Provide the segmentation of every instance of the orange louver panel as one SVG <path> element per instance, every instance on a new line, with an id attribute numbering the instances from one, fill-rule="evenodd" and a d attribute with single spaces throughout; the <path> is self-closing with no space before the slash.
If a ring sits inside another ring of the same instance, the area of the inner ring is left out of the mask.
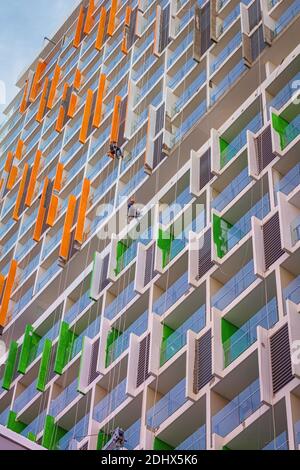
<path id="1" fill-rule="evenodd" d="M 1 297 L 3 293 L 3 289 L 5 284 L 5 276 L 2 274 L 0 274 L 0 297 Z"/>
<path id="2" fill-rule="evenodd" d="M 55 178 L 53 186 L 53 190 L 58 192 L 61 190 L 62 186 L 62 180 L 63 176 L 64 166 L 62 163 L 58 163 L 57 167 L 56 172 Z"/>
<path id="3" fill-rule="evenodd" d="M 87 11 L 85 23 L 84 28 L 83 30 L 84 34 L 89 34 L 94 24 L 94 18 L 95 4 L 94 0 L 89 0 L 89 5 Z"/>
<path id="4" fill-rule="evenodd" d="M 47 218 L 46 222 L 48 226 L 53 227 L 53 226 L 55 222 L 58 206 L 59 200 L 57 196 L 56 195 L 52 195 L 49 207 Z"/>
<path id="5" fill-rule="evenodd" d="M 36 184 L 42 153 L 40 150 L 37 150 L 35 157 L 34 163 L 33 165 L 31 174 L 28 186 L 27 193 L 25 201 L 25 206 L 30 207 L 31 206 L 34 195 Z"/>
<path id="6" fill-rule="evenodd" d="M 82 75 L 79 69 L 77 69 L 75 73 L 74 81 L 73 86 L 75 90 L 79 91 L 79 90 L 81 86 Z"/>
<path id="7" fill-rule="evenodd" d="M 4 168 L 4 171 L 9 172 L 12 164 L 13 158 L 13 152 L 9 151 L 8 151 L 6 160 Z"/>
<path id="8" fill-rule="evenodd" d="M 22 178 L 20 184 L 18 193 L 16 201 L 14 208 L 13 215 L 13 219 L 16 221 L 18 221 L 19 215 L 19 211 L 25 188 L 29 166 L 27 162 L 24 167 Z"/>
<path id="9" fill-rule="evenodd" d="M 22 114 L 26 111 L 27 107 L 27 100 L 28 88 L 29 84 L 27 79 L 24 88 L 23 96 L 20 104 L 20 108 L 19 109 Z"/>
<path id="10" fill-rule="evenodd" d="M 49 78 L 47 77 L 44 82 L 43 90 L 41 95 L 39 108 L 36 117 L 36 121 L 40 123 L 41 123 L 43 119 L 46 106 L 47 96 L 48 87 L 49 83 Z"/>
<path id="11" fill-rule="evenodd" d="M 102 117 L 102 111 L 103 101 L 105 89 L 106 79 L 106 75 L 104 74 L 100 74 L 98 89 L 96 100 L 95 111 L 93 121 L 93 123 L 92 123 L 94 127 L 99 128 L 101 123 Z"/>
<path id="12" fill-rule="evenodd" d="M 16 150 L 15 155 L 18 160 L 21 160 L 22 156 L 23 148 L 24 148 L 24 144 L 23 140 L 19 139 Z"/>
<path id="13" fill-rule="evenodd" d="M 5 328 L 8 309 L 9 303 L 15 279 L 17 268 L 17 262 L 16 260 L 12 260 L 7 278 L 0 309 L 0 325 Z"/>
<path id="14" fill-rule="evenodd" d="M 30 93 L 29 100 L 31 103 L 34 102 L 38 94 L 41 79 L 46 67 L 46 63 L 42 60 L 39 60 L 34 77 Z"/>
<path id="15" fill-rule="evenodd" d="M 130 6 L 128 6 L 126 7 L 125 18 L 125 26 L 129 27 L 130 25 L 132 9 Z"/>
<path id="16" fill-rule="evenodd" d="M 122 53 L 126 54 L 128 53 L 127 44 L 127 33 L 125 28 L 124 32 L 124 36 L 122 42 L 121 49 Z"/>
<path id="17" fill-rule="evenodd" d="M 55 130 L 60 133 L 61 133 L 63 126 L 64 121 L 65 111 L 63 106 L 60 106 L 60 107 L 57 120 Z"/>
<path id="18" fill-rule="evenodd" d="M 46 209 L 45 208 L 45 202 L 47 190 L 49 182 L 49 180 L 46 176 L 46 178 L 44 181 L 44 185 L 40 202 L 40 204 L 37 216 L 33 238 L 34 241 L 39 242 L 41 235 L 43 227 Z"/>
<path id="19" fill-rule="evenodd" d="M 119 131 L 120 117 L 120 108 L 122 99 L 120 96 L 116 96 L 115 98 L 113 115 L 112 120 L 112 124 L 110 141 L 113 142 L 118 142 Z"/>
<path id="20" fill-rule="evenodd" d="M 60 79 L 61 71 L 61 70 L 60 66 L 56 65 L 54 72 L 54 73 L 50 88 L 49 93 L 48 99 L 47 106 L 48 109 L 52 109 L 53 107 L 56 93 L 58 84 Z"/>
<path id="21" fill-rule="evenodd" d="M 105 7 L 102 7 L 100 12 L 100 16 L 98 29 L 97 36 L 95 44 L 95 48 L 98 50 L 100 50 L 103 44 L 104 37 L 105 33 L 106 17 L 107 13 Z"/>
<path id="22" fill-rule="evenodd" d="M 67 211 L 66 214 L 64 226 L 63 230 L 62 239 L 59 256 L 64 260 L 67 260 L 69 252 L 71 239 L 71 230 L 73 225 L 76 206 L 76 198 L 73 194 L 69 198 Z"/>
<path id="23" fill-rule="evenodd" d="M 16 166 L 12 166 L 7 183 L 7 189 L 10 190 L 12 189 L 16 181 L 18 173 L 18 168 Z"/>
<path id="24" fill-rule="evenodd" d="M 114 34 L 115 26 L 115 21 L 117 10 L 118 4 L 118 0 L 112 0 L 111 5 L 110 14 L 108 24 L 107 33 L 110 37 L 111 36 Z"/>
<path id="25" fill-rule="evenodd" d="M 80 44 L 81 40 L 85 14 L 84 13 L 84 8 L 85 7 L 81 6 L 78 19 L 77 25 L 74 38 L 73 45 L 76 48 L 78 48 Z"/>
<path id="26" fill-rule="evenodd" d="M 84 111 L 82 124 L 79 137 L 79 141 L 84 144 L 86 142 L 89 125 L 90 117 L 92 108 L 93 100 L 93 90 L 89 89 L 87 92 L 87 95 L 85 107 Z"/>
<path id="27" fill-rule="evenodd" d="M 68 109 L 67 114 L 68 117 L 73 118 L 75 114 L 78 100 L 77 94 L 73 93 L 71 95 Z"/>
<path id="28" fill-rule="evenodd" d="M 81 245 L 83 243 L 84 231 L 87 207 L 89 198 L 90 190 L 90 181 L 89 179 L 85 179 L 83 183 L 81 196 L 78 213 L 77 224 L 75 232 L 75 239 L 74 237 L 75 242 L 76 242 Z"/>

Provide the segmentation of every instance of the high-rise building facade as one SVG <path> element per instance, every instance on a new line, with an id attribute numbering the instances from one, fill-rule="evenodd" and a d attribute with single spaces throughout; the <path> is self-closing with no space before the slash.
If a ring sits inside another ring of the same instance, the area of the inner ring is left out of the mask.
<path id="1" fill-rule="evenodd" d="M 300 289 L 300 86 L 300 0 L 102 0 L 82 2 L 18 80 L 19 93 L 6 110 L 7 118 L 1 129 L 0 298 L 1 349 L 0 366 L 0 435 L 11 434 L 24 445 L 24 437 L 47 449 L 93 450 L 105 448 L 115 430 L 123 429 L 126 449 L 298 449 L 300 442 Z"/>

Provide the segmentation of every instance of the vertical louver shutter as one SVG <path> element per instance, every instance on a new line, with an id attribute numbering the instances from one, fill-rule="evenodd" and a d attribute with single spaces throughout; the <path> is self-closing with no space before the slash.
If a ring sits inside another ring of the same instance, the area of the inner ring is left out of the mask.
<path id="1" fill-rule="evenodd" d="M 204 238 L 202 245 L 199 250 L 198 255 L 198 279 L 199 279 L 211 269 L 213 265 L 213 263 L 211 259 L 211 231 L 209 230 L 204 234 L 203 238 Z"/>
<path id="2" fill-rule="evenodd" d="M 255 61 L 258 56 L 259 56 L 266 45 L 264 41 L 263 29 L 261 24 L 261 26 L 252 34 L 251 39 L 251 45 L 252 61 Z"/>
<path id="3" fill-rule="evenodd" d="M 259 23 L 261 19 L 261 15 L 260 0 L 256 0 L 249 8 L 248 10 L 249 20 L 249 25 L 250 31 Z"/>
<path id="4" fill-rule="evenodd" d="M 199 181 L 200 186 L 200 190 L 202 190 L 208 183 L 211 179 L 212 179 L 213 175 L 211 172 L 211 149 L 209 149 L 201 156 L 200 161 L 200 183 Z"/>
<path id="5" fill-rule="evenodd" d="M 251 67 L 252 63 L 252 58 L 251 43 L 251 39 L 247 34 L 243 33 L 242 36 L 242 54 L 244 62 L 247 67 Z"/>
<path id="6" fill-rule="evenodd" d="M 150 335 L 149 335 L 143 339 L 140 344 L 139 353 L 138 363 L 137 378 L 137 385 L 136 383 L 137 389 L 149 376 L 149 362 L 150 340 Z"/>
<path id="7" fill-rule="evenodd" d="M 201 20 L 200 24 L 201 32 L 201 55 L 203 55 L 209 48 L 211 46 L 213 42 L 211 38 L 210 23 L 210 10 L 211 6 L 209 1 L 201 10 Z"/>
<path id="8" fill-rule="evenodd" d="M 153 170 L 157 167 L 160 162 L 166 157 L 166 155 L 163 151 L 163 133 L 162 133 L 155 139 L 154 143 L 153 166 Z"/>
<path id="9" fill-rule="evenodd" d="M 283 327 L 272 336 L 270 340 L 271 361 L 272 373 L 272 379 L 273 393 L 276 393 L 278 391 L 293 379 L 291 363 L 291 357 L 289 339 L 288 328 L 287 324 Z"/>
<path id="10" fill-rule="evenodd" d="M 194 27 L 193 48 L 193 59 L 198 62 L 200 62 L 201 56 L 201 8 L 197 5 L 195 6 L 194 23 Z"/>
<path id="11" fill-rule="evenodd" d="M 165 104 L 164 103 L 157 109 L 156 116 L 155 135 L 157 135 L 164 127 L 165 108 Z"/>
<path id="12" fill-rule="evenodd" d="M 146 254 L 145 267 L 144 286 L 145 286 L 153 279 L 154 273 L 155 250 L 155 244 L 154 244 L 147 250 Z"/>
<path id="13" fill-rule="evenodd" d="M 170 11 L 170 5 L 169 3 L 163 11 L 162 10 L 161 19 L 160 36 L 160 40 L 159 51 L 162 53 L 167 46 L 169 42 L 169 31 Z"/>
<path id="14" fill-rule="evenodd" d="M 92 346 L 91 359 L 89 372 L 89 376 L 88 383 L 91 384 L 98 376 L 99 375 L 97 371 L 98 358 L 99 348 L 99 340 L 100 342 L 99 338 Z"/>
<path id="15" fill-rule="evenodd" d="M 124 134 L 125 130 L 126 114 L 127 108 L 127 99 L 128 101 L 127 95 L 122 101 L 120 107 L 120 118 L 119 137 L 118 144 L 120 148 L 123 144 L 124 144 L 125 140 Z"/>
<path id="16" fill-rule="evenodd" d="M 277 213 L 269 219 L 263 226 L 263 236 L 265 259 L 265 268 L 266 270 L 277 260 L 281 257 L 284 252 L 281 247 L 279 214 Z"/>
<path id="17" fill-rule="evenodd" d="M 194 393 L 198 393 L 201 389 L 203 387 L 209 383 L 212 378 L 212 367 L 211 334 L 211 330 L 210 330 L 196 341 L 195 348 L 195 354 L 194 377 Z"/>
<path id="18" fill-rule="evenodd" d="M 261 173 L 265 167 L 267 167 L 270 162 L 275 158 L 275 154 L 273 154 L 272 149 L 271 127 L 269 125 L 257 138 L 255 143 L 256 147 L 256 151 L 257 161 L 259 173 Z"/>

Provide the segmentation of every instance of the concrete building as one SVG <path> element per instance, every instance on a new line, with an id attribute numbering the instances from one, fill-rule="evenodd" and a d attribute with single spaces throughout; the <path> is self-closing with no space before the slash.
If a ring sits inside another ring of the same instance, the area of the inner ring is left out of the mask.
<path id="1" fill-rule="evenodd" d="M 298 0 L 185 0 L 94 1 L 83 1 L 18 80 L 20 92 L 6 110 L 7 118 L 1 130 L 0 325 L 7 351 L 0 359 L 0 422 L 21 446 L 27 441 L 48 449 L 102 449 L 116 428 L 124 429 L 127 449 L 299 449 L 300 440 L 300 383 L 299 378 L 300 304 L 300 46 L 297 42 L 300 25 L 300 4 Z"/>

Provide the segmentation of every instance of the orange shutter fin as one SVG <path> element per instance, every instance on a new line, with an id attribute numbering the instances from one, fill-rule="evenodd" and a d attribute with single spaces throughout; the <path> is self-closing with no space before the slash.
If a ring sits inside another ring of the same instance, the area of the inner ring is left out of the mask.
<path id="1" fill-rule="evenodd" d="M 58 192 L 61 190 L 62 186 L 62 182 L 63 176 L 64 166 L 62 163 L 58 163 L 56 171 L 56 173 L 53 188 L 53 190 Z"/>
<path id="2" fill-rule="evenodd" d="M 7 184 L 7 189 L 10 190 L 12 189 L 16 181 L 18 173 L 18 168 L 16 166 L 12 166 L 9 176 Z"/>
<path id="3" fill-rule="evenodd" d="M 15 155 L 18 160 L 21 160 L 22 156 L 23 148 L 24 148 L 24 144 L 23 140 L 19 139 L 18 142 L 16 150 Z"/>
<path id="4" fill-rule="evenodd" d="M 47 77 L 45 80 L 42 93 L 41 95 L 39 107 L 36 117 L 36 121 L 40 123 L 42 122 L 44 115 L 46 106 L 47 94 L 49 82 L 49 78 Z"/>
<path id="5" fill-rule="evenodd" d="M 84 27 L 83 32 L 88 35 L 91 31 L 93 27 L 94 23 L 94 18 L 95 4 L 94 0 L 89 0 L 89 5 L 87 11 L 85 23 Z"/>
<path id="6" fill-rule="evenodd" d="M 39 60 L 34 77 L 30 93 L 29 100 L 31 103 L 34 102 L 39 92 L 40 82 L 46 67 L 46 63 L 42 60 Z"/>
<path id="7" fill-rule="evenodd" d="M 78 19 L 77 25 L 74 38 L 73 45 L 76 48 L 78 48 L 81 42 L 82 33 L 84 21 L 84 8 L 85 7 L 81 6 Z"/>
<path id="8" fill-rule="evenodd" d="M 16 260 L 12 260 L 6 282 L 0 309 L 0 325 L 5 328 L 7 316 L 9 303 L 14 284 L 17 268 L 17 262 Z"/>
<path id="9" fill-rule="evenodd" d="M 107 14 L 105 7 L 102 7 L 101 9 L 99 23 L 96 41 L 95 44 L 95 48 L 98 50 L 100 50 L 103 44 L 103 42 L 105 34 L 106 16 Z"/>
<path id="10" fill-rule="evenodd" d="M 120 117 L 120 108 L 122 99 L 120 96 L 116 96 L 115 99 L 114 104 L 114 108 L 112 120 L 112 124 L 110 141 L 113 142 L 118 142 L 119 131 Z"/>
<path id="11" fill-rule="evenodd" d="M 115 28 L 115 22 L 118 4 L 118 0 L 112 0 L 111 5 L 110 14 L 108 24 L 107 33 L 110 37 L 111 36 L 114 34 Z"/>
<path id="12" fill-rule="evenodd" d="M 57 88 L 60 78 L 61 73 L 61 69 L 60 66 L 56 65 L 50 88 L 49 93 L 48 99 L 47 106 L 48 109 L 52 109 L 54 104 Z"/>
<path id="13" fill-rule="evenodd" d="M 71 230 L 74 222 L 74 218 L 76 206 L 76 198 L 73 194 L 69 198 L 68 202 L 68 206 L 65 218 L 64 228 L 63 229 L 62 240 L 59 254 L 60 258 L 61 258 L 66 261 L 68 257 L 69 253 L 71 238 Z"/>
<path id="14" fill-rule="evenodd" d="M 74 237 L 75 242 L 76 242 L 81 245 L 83 243 L 84 231 L 86 215 L 90 191 L 90 181 L 89 179 L 85 179 L 83 183 L 82 190 L 81 198 L 80 201 L 77 222 L 77 224 L 75 232 L 75 239 Z"/>
<path id="15" fill-rule="evenodd" d="M 58 206 L 59 201 L 58 196 L 54 195 L 52 195 L 49 207 L 46 223 L 48 226 L 53 227 L 53 226 L 55 222 Z"/>
<path id="16" fill-rule="evenodd" d="M 34 241 L 39 242 L 42 232 L 44 221 L 46 210 L 44 205 L 45 203 L 46 195 L 49 182 L 50 181 L 47 177 L 44 181 L 44 185 L 41 197 L 40 204 L 39 208 L 33 236 Z"/>

